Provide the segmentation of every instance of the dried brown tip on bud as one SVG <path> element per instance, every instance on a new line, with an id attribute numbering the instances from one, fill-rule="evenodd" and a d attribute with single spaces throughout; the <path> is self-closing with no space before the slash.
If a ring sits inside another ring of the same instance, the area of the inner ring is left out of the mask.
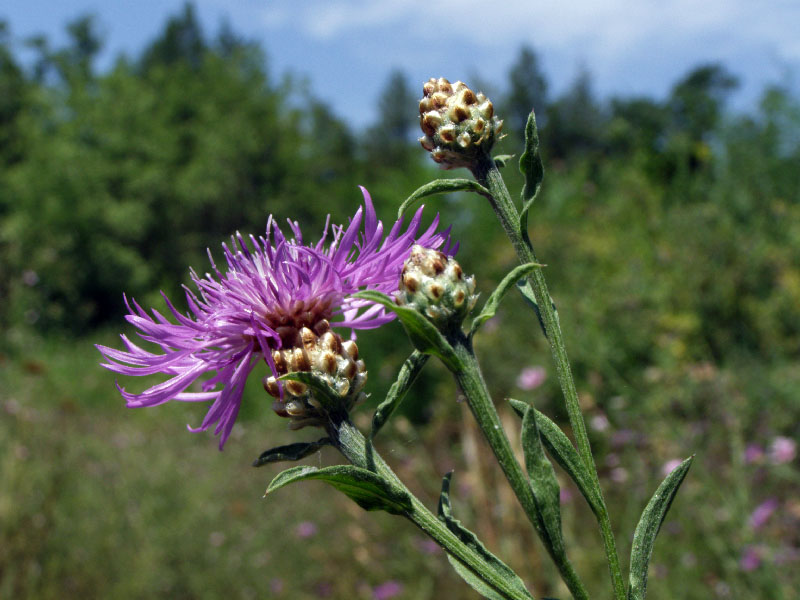
<path id="1" fill-rule="evenodd" d="M 426 135 L 432 136 L 436 131 L 436 129 L 442 125 L 442 116 L 437 111 L 429 111 L 423 115 L 421 126 Z"/>
<path id="2" fill-rule="evenodd" d="M 262 381 L 264 388 L 268 394 L 276 398 L 280 397 L 280 392 L 279 385 L 277 381 L 274 377 L 270 376 L 269 377 L 265 377 Z"/>
<path id="3" fill-rule="evenodd" d="M 354 341 L 349 340 L 342 343 L 343 349 L 351 359 L 356 360 L 358 359 L 358 350 L 357 346 Z"/>
<path id="4" fill-rule="evenodd" d="M 291 380 L 287 380 L 284 384 L 287 391 L 291 394 L 295 396 L 301 396 L 306 392 L 308 388 L 304 383 L 297 381 Z"/>
<path id="5" fill-rule="evenodd" d="M 330 330 L 330 323 L 326 319 L 322 319 L 314 325 L 314 330 L 317 335 L 322 335 Z"/>

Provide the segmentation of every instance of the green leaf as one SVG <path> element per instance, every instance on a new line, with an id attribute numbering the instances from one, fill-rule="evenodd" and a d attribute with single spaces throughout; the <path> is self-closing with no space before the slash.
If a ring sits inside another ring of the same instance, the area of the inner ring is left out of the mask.
<path id="1" fill-rule="evenodd" d="M 457 536 L 463 543 L 479 554 L 492 569 L 505 580 L 510 587 L 514 588 L 521 594 L 532 599 L 523 582 L 507 565 L 486 549 L 474 533 L 462 526 L 460 522 L 453 517 L 449 494 L 452 471 L 443 477 L 438 513 L 439 517 L 451 532 Z M 506 600 L 503 596 L 490 587 L 477 576 L 472 569 L 462 562 L 448 554 L 448 559 L 453 567 L 472 588 L 491 600 Z"/>
<path id="2" fill-rule="evenodd" d="M 461 367 L 461 362 L 452 347 L 439 330 L 424 316 L 415 310 L 407 307 L 397 305 L 391 297 L 376 291 L 369 290 L 354 294 L 354 297 L 372 301 L 382 305 L 386 308 L 396 313 L 415 348 L 422 353 L 435 355 L 440 358 L 451 371 L 458 371 Z"/>
<path id="3" fill-rule="evenodd" d="M 403 514 L 412 509 L 412 504 L 408 493 L 393 486 L 388 483 L 378 475 L 365 469 L 349 465 L 341 465 L 322 468 L 308 466 L 299 466 L 284 471 L 276 476 L 269 485 L 265 495 L 296 481 L 307 480 L 323 480 L 345 494 L 366 510 L 383 510 L 392 514 Z"/>
<path id="4" fill-rule="evenodd" d="M 483 307 L 480 314 L 473 319 L 470 330 L 470 336 L 474 335 L 481 325 L 495 315 L 501 301 L 509 289 L 518 281 L 536 268 L 542 267 L 537 263 L 530 263 L 518 266 L 505 276 L 505 277 L 489 297 Z"/>
<path id="5" fill-rule="evenodd" d="M 522 191 L 522 200 L 523 204 L 520 216 L 520 222 L 521 232 L 527 232 L 527 218 L 528 212 L 538 194 L 544 174 L 543 166 L 539 150 L 539 140 L 534 111 L 532 111 L 528 118 L 525 130 L 525 150 L 520 159 L 520 170 L 524 176 L 525 180 Z"/>
<path id="6" fill-rule="evenodd" d="M 494 163 L 496 168 L 500 169 L 505 167 L 514 157 L 514 155 L 508 154 L 500 155 L 494 157 Z"/>
<path id="7" fill-rule="evenodd" d="M 601 495 L 591 474 L 567 436 L 556 424 L 540 411 L 535 409 L 536 423 L 538 427 L 541 440 L 548 452 L 573 480 L 595 514 L 599 516 L 602 512 L 602 506 Z M 519 416 L 523 417 L 529 405 L 517 400 L 509 399 L 511 406 Z"/>
<path id="8" fill-rule="evenodd" d="M 536 314 L 541 328 L 546 338 L 548 337 L 546 328 L 542 317 L 541 312 L 530 282 L 525 279 L 517 282 L 518 289 L 526 302 L 532 307 Z M 550 301 L 557 319 L 558 315 L 554 302 Z"/>
<path id="9" fill-rule="evenodd" d="M 332 443 L 329 438 L 325 437 L 315 442 L 301 442 L 277 447 L 264 451 L 253 463 L 253 467 L 259 467 L 269 463 L 284 461 L 295 461 L 303 459 L 323 447 Z"/>
<path id="10" fill-rule="evenodd" d="M 391 386 L 385 399 L 377 408 L 372 419 L 372 427 L 370 438 L 372 440 L 402 401 L 406 393 L 413 383 L 417 376 L 429 359 L 429 355 L 414 350 L 404 363 L 395 382 Z"/>
<path id="11" fill-rule="evenodd" d="M 314 398 L 321 403 L 324 407 L 329 409 L 338 407 L 342 405 L 342 399 L 328 383 L 318 375 L 309 371 L 299 371 L 288 373 L 280 377 L 279 380 L 293 380 L 305 384 L 315 392 Z"/>
<path id="12" fill-rule="evenodd" d="M 545 454 L 537 424 L 536 410 L 532 406 L 528 405 L 524 413 L 522 425 L 522 445 L 526 466 L 531 482 L 532 488 L 545 530 L 550 541 L 550 546 L 555 554 L 566 559 L 566 554 L 563 537 L 560 507 L 560 488 L 552 465 Z"/>
<path id="13" fill-rule="evenodd" d="M 464 179 L 437 179 L 422 186 L 410 195 L 401 205 L 398 211 L 398 219 L 402 217 L 409 208 L 416 202 L 425 197 L 438 194 L 465 191 L 469 191 L 477 193 L 491 199 L 491 195 L 489 191 L 474 180 Z"/>
<path id="14" fill-rule="evenodd" d="M 693 455 L 685 460 L 668 475 L 658 488 L 644 510 L 635 530 L 631 554 L 629 579 L 630 585 L 627 596 L 628 600 L 644 600 L 646 594 L 648 567 L 654 544 L 657 535 L 676 494 L 690 467 L 694 457 Z"/>

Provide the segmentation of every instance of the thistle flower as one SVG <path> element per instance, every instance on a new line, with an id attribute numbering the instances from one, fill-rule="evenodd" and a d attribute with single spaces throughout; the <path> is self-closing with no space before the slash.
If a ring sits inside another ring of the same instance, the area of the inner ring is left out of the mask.
<path id="1" fill-rule="evenodd" d="M 483 93 L 474 93 L 464 82 L 458 81 L 452 84 L 445 78 L 432 78 L 422 86 L 424 95 L 419 104 L 420 124 L 424 136 L 418 139 L 423 147 L 430 152 L 433 159 L 444 169 L 463 167 L 472 168 L 481 152 L 488 155 L 502 128 L 502 121 L 495 116 L 493 106 Z"/>
<path id="2" fill-rule="evenodd" d="M 327 225 L 319 242 L 305 246 L 298 223 L 288 221 L 294 238 L 287 239 L 270 216 L 265 237 L 247 239 L 237 233 L 223 249 L 227 270 L 219 270 L 210 254 L 211 272 L 202 277 L 190 271 L 197 293 L 185 287 L 189 313 L 181 314 L 164 294 L 164 298 L 175 323 L 153 308 L 151 317 L 137 302 L 125 300 L 129 310 L 126 320 L 137 328 L 141 338 L 160 347 L 160 352 L 150 352 L 121 335 L 126 351 L 97 345 L 107 361 L 102 366 L 122 375 L 166 374 L 168 379 L 137 394 L 117 386 L 129 407 L 155 406 L 171 400 L 212 402 L 200 426 L 189 431 L 205 431 L 213 425 L 223 448 L 237 416 L 247 376 L 264 359 L 274 376 L 286 372 L 275 363 L 286 357 L 280 352 L 300 347 L 308 330 L 324 337 L 329 325 L 356 329 L 375 328 L 393 319 L 393 314 L 370 302 L 350 297 L 355 292 L 368 289 L 389 293 L 396 289 L 402 267 L 414 244 L 454 253 L 458 244 L 450 246 L 449 231 L 437 232 L 438 216 L 427 230 L 418 235 L 423 209 L 419 210 L 405 229 L 401 219 L 395 223 L 386 237 L 367 191 L 361 187 L 365 203 L 345 227 Z M 337 355 L 331 382 L 343 388 L 342 377 L 355 376 L 364 370 L 356 364 L 356 375 L 343 356 Z M 282 385 L 274 381 L 278 394 L 277 413 L 290 417 Z M 205 374 L 213 375 L 201 382 L 199 391 L 189 388 Z M 338 371 L 343 360 L 343 373 Z"/>
<path id="3" fill-rule="evenodd" d="M 410 307 L 420 312 L 440 328 L 444 327 L 459 326 L 468 313 L 473 309 L 476 301 L 474 277 L 464 275 L 460 265 L 454 259 L 439 251 L 419 245 L 415 245 L 403 268 L 397 298 L 397 304 Z"/>

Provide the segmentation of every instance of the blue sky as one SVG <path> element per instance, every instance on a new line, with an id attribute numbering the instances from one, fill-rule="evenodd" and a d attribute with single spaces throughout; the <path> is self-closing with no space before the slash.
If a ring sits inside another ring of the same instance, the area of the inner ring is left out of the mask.
<path id="1" fill-rule="evenodd" d="M 270 72 L 276 77 L 286 71 L 307 76 L 314 92 L 355 125 L 365 125 L 377 118 L 373 106 L 391 68 L 402 68 L 414 82 L 440 75 L 469 82 L 477 77 L 489 87 L 500 87 L 521 45 L 528 44 L 537 49 L 553 93 L 565 90 L 582 66 L 590 69 L 596 91 L 602 96 L 636 94 L 663 97 L 678 78 L 702 61 L 721 61 L 742 79 L 743 86 L 733 99 L 737 107 L 752 106 L 765 84 L 783 82 L 800 89 L 800 0 L 575 0 L 510 0 L 506 2 L 431 0 L 195 0 L 196 9 L 207 33 L 214 33 L 225 18 L 236 32 L 259 42 L 268 54 Z M 54 42 L 64 41 L 64 24 L 87 12 L 96 15 L 107 45 L 99 66 L 108 65 L 119 52 L 135 54 L 160 31 L 167 17 L 180 11 L 184 0 L 8 0 L 0 6 L 0 19 L 7 19 L 15 40 L 43 32 Z"/>

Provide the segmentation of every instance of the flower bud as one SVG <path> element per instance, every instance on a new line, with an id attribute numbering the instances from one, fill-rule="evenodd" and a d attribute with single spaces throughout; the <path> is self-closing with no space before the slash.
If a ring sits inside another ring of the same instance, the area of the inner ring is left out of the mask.
<path id="1" fill-rule="evenodd" d="M 344 342 L 339 334 L 332 331 L 327 321 L 323 320 L 311 328 L 303 327 L 297 332 L 293 346 L 273 350 L 272 356 L 277 376 L 296 371 L 311 372 L 325 382 L 341 401 L 341 409 L 348 411 L 366 397 L 363 390 L 367 377 L 364 361 L 358 359 L 358 350 L 354 341 Z M 302 382 L 289 380 L 280 383 L 274 375 L 263 379 L 265 391 L 276 399 L 272 407 L 278 415 L 289 418 L 291 429 L 298 429 L 309 425 L 322 426 L 326 422 L 327 410 L 319 400 L 314 397 L 314 390 Z"/>
<path id="2" fill-rule="evenodd" d="M 422 313 L 440 328 L 459 326 L 468 313 L 474 308 L 478 296 L 474 294 L 475 288 L 474 277 L 464 275 L 458 262 L 439 251 L 415 245 L 403 267 L 397 300 L 399 305 L 410 307 Z"/>
<path id="3" fill-rule="evenodd" d="M 475 93 L 460 80 L 452 84 L 445 78 L 431 79 L 422 86 L 424 95 L 419 104 L 421 129 L 425 135 L 419 139 L 422 146 L 431 153 L 433 159 L 444 169 L 460 167 L 471 167 L 482 152 L 488 155 L 502 128 L 502 122 L 494 114 L 492 103 L 481 93 Z"/>

